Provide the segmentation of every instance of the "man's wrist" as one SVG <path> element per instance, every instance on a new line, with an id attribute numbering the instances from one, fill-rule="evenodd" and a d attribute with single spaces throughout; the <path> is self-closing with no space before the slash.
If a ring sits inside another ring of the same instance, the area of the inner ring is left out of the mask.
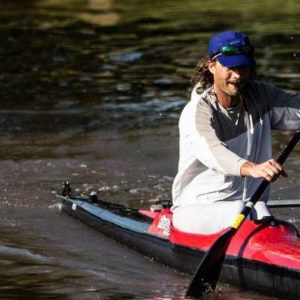
<path id="1" fill-rule="evenodd" d="M 251 170 L 256 164 L 252 162 L 248 161 L 247 161 L 241 166 L 240 171 L 240 173 L 242 177 L 249 176 L 251 176 Z"/>

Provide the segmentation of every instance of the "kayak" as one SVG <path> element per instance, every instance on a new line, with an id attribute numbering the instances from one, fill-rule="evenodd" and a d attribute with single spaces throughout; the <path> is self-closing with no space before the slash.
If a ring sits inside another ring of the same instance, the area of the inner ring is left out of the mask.
<path id="1" fill-rule="evenodd" d="M 73 196 L 64 190 L 62 197 L 62 211 L 80 220 L 103 233 L 126 245 L 135 249 L 147 256 L 183 272 L 194 274 L 201 260 L 216 239 L 226 231 L 208 235 L 192 234 L 181 232 L 172 226 L 172 214 L 169 203 L 161 202 L 153 205 L 148 209 L 134 209 L 125 207 L 121 205 L 105 202 L 99 199 L 94 192 L 87 198 Z M 245 221 L 240 229 L 232 239 L 227 250 L 219 277 L 220 281 L 237 286 L 243 289 L 255 291 L 263 294 L 291 299 L 299 299 L 300 295 L 300 241 L 299 234 L 295 226 L 287 222 L 271 219 L 267 219 L 260 222 L 256 222 L 249 220 Z"/>

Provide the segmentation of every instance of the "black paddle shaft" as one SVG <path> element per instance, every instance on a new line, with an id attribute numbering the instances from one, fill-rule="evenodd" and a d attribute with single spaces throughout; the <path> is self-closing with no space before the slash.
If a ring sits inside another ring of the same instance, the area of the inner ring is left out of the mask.
<path id="1" fill-rule="evenodd" d="M 198 267 L 191 281 L 185 294 L 185 296 L 196 298 L 211 290 L 214 290 L 217 283 L 224 258 L 228 247 L 232 238 L 238 230 L 250 212 L 252 208 L 261 196 L 270 183 L 270 182 L 264 179 L 259 186 L 256 191 L 247 203 L 242 211 L 237 217 L 232 226 L 222 235 L 216 240 L 203 258 Z M 278 163 L 283 164 L 298 142 L 300 138 L 300 126 L 288 144 L 283 150 L 277 160 Z"/>

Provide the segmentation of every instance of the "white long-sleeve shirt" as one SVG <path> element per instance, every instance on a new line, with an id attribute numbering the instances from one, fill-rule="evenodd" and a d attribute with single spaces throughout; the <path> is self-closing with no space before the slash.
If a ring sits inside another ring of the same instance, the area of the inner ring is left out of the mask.
<path id="1" fill-rule="evenodd" d="M 224 200 L 241 200 L 244 188 L 244 179 L 240 174 L 240 168 L 247 160 L 259 163 L 266 161 L 272 157 L 271 129 L 297 129 L 300 124 L 300 94 L 293 94 L 262 82 L 254 81 L 247 84 L 243 92 L 243 101 L 237 105 L 228 109 L 223 108 L 219 103 L 211 87 L 201 94 L 197 94 L 197 86 L 192 90 L 191 100 L 185 107 L 182 112 L 179 123 L 180 141 L 180 154 L 178 172 L 175 178 L 172 191 L 173 199 L 173 208 L 200 202 L 206 204 Z M 250 198 L 259 185 L 260 180 L 248 178 L 246 184 L 247 194 L 245 200 Z M 265 201 L 268 196 L 268 190 L 261 199 Z"/>

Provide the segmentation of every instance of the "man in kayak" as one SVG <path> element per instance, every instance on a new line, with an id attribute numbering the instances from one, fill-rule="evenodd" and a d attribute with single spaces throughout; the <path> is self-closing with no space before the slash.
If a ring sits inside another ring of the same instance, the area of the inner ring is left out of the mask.
<path id="1" fill-rule="evenodd" d="M 300 94 L 292 94 L 269 84 L 254 80 L 256 63 L 253 56 L 254 50 L 247 36 L 241 32 L 228 31 L 212 36 L 208 48 L 208 57 L 201 60 L 196 69 L 193 79 L 194 86 L 191 96 L 191 100 L 185 107 L 182 112 L 179 123 L 180 141 L 180 155 L 178 172 L 173 183 L 173 224 L 177 229 L 187 232 L 209 234 L 217 232 L 231 225 L 234 220 L 243 207 L 244 203 L 250 199 L 261 181 L 259 178 L 274 182 L 280 175 L 287 176 L 282 166 L 272 158 L 271 129 L 290 130 L 299 128 L 300 122 Z M 266 203 L 269 193 L 267 189 L 252 211 L 252 218 L 258 220 L 271 215 Z"/>

